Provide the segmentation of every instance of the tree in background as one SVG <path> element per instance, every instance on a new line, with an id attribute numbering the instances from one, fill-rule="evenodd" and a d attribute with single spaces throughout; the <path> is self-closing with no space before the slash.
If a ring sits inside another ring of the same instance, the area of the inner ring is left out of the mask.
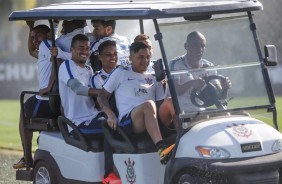
<path id="1" fill-rule="evenodd" d="M 278 57 L 281 63 L 282 61 L 282 36 L 281 32 L 282 28 L 282 18 L 281 20 L 282 14 L 281 8 L 282 6 L 282 1 L 280 0 L 260 0 L 264 7 L 264 11 L 256 12 L 254 17 L 256 22 L 257 22 L 257 29 L 260 39 L 261 43 L 261 47 L 262 46 L 269 44 L 274 44 L 277 48 L 278 53 Z"/>

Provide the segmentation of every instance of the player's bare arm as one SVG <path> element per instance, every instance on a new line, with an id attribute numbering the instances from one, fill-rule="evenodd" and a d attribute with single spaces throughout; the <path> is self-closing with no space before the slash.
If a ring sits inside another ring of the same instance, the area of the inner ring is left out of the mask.
<path id="1" fill-rule="evenodd" d="M 115 114 L 110 107 L 109 103 L 108 101 L 111 94 L 111 93 L 108 92 L 104 89 L 103 88 L 99 94 L 97 99 L 100 106 L 101 110 L 105 112 L 107 116 L 107 122 L 110 127 L 115 130 L 117 125 L 118 120 L 117 119 L 116 115 Z"/>

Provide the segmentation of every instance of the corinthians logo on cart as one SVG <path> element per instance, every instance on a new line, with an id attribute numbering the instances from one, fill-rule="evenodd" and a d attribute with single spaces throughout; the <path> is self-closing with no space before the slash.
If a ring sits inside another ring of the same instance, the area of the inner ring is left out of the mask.
<path id="1" fill-rule="evenodd" d="M 251 136 L 253 132 L 251 131 L 253 130 L 248 129 L 245 125 L 244 123 L 236 124 L 238 123 L 234 123 L 231 125 L 227 125 L 228 128 L 232 128 L 233 130 L 233 134 L 234 134 L 239 137 L 245 137 L 247 138 Z"/>
<path id="2" fill-rule="evenodd" d="M 128 161 L 124 161 L 124 162 L 127 167 L 126 178 L 129 183 L 132 184 L 136 182 L 136 176 L 134 168 L 135 162 L 130 160 L 130 158 L 128 158 Z"/>

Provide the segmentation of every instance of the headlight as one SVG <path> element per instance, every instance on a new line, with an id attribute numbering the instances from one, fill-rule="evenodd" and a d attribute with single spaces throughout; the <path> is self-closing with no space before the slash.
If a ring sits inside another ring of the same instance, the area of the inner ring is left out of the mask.
<path id="1" fill-rule="evenodd" d="M 202 146 L 198 146 L 197 148 L 196 146 L 196 149 L 200 155 L 201 157 L 215 159 L 219 159 L 228 158 L 230 157 L 230 153 L 224 149 L 223 148 L 215 147 Z"/>
<path id="2" fill-rule="evenodd" d="M 282 150 L 282 140 L 277 140 L 273 143 L 272 147 L 272 151 L 275 152 L 281 152 Z"/>

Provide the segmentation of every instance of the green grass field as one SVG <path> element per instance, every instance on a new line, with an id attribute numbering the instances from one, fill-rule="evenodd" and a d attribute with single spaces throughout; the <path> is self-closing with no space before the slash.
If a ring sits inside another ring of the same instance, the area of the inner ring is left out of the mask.
<path id="1" fill-rule="evenodd" d="M 19 132 L 19 119 L 20 105 L 18 100 L 0 100 L 0 110 L 1 108 L 0 117 L 0 148 L 18 150 L 22 150 L 22 149 Z M 36 132 L 34 133 L 33 146 L 33 151 L 37 147 L 36 142 L 36 138 L 38 137 L 38 133 Z"/>
<path id="2" fill-rule="evenodd" d="M 20 107 L 19 102 L 18 100 L 0 100 L 0 110 L 1 108 L 0 115 L 0 148 L 19 150 L 22 150 L 20 138 L 18 130 L 18 124 Z M 282 127 L 282 97 L 276 97 L 277 102 L 278 122 L 280 129 L 281 133 Z M 259 119 L 268 123 L 271 124 L 271 117 L 267 116 L 263 116 L 257 115 L 254 117 Z M 36 143 L 36 138 L 38 137 L 38 133 L 34 133 L 33 144 L 33 150 L 35 150 L 37 146 Z"/>

